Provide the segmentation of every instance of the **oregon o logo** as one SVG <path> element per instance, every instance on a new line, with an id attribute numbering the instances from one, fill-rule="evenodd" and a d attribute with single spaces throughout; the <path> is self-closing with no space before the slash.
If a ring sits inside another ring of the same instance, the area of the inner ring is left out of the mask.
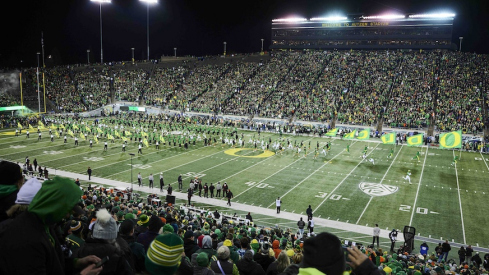
<path id="1" fill-rule="evenodd" d="M 240 157 L 257 158 L 264 158 L 272 156 L 276 153 L 273 152 L 268 150 L 262 151 L 263 150 L 256 151 L 258 152 L 262 152 L 262 153 L 255 155 L 245 155 L 240 154 L 241 151 L 245 151 L 254 150 L 250 148 L 232 148 L 234 149 L 229 149 L 223 152 L 229 155 Z"/>
<path id="2" fill-rule="evenodd" d="M 461 136 L 456 132 L 451 132 L 441 136 L 439 141 L 440 145 L 444 148 L 459 148 L 461 144 Z"/>

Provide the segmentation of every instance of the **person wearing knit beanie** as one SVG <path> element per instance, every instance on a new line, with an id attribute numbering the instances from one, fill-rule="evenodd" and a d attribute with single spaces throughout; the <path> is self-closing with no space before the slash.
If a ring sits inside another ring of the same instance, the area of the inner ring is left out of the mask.
<path id="1" fill-rule="evenodd" d="M 163 227 L 162 232 L 162 234 L 174 233 L 174 231 L 173 227 L 169 224 L 165 224 Z"/>
<path id="2" fill-rule="evenodd" d="M 303 246 L 304 252 L 303 260 L 300 267 L 300 272 L 302 269 L 311 270 L 309 269 L 316 270 L 328 275 L 342 275 L 345 270 L 346 265 L 345 262 L 345 258 L 341 242 L 335 235 L 325 232 L 323 232 L 313 237 L 306 239 Z"/>
<path id="3" fill-rule="evenodd" d="M 144 247 L 146 251 L 151 243 L 159 234 L 159 232 L 163 224 L 159 217 L 152 215 L 154 216 L 151 216 L 149 221 L 148 224 L 148 229 L 146 232 L 142 233 L 137 236 L 137 242 L 142 244 Z"/>
<path id="4" fill-rule="evenodd" d="M 93 227 L 92 237 L 96 239 L 108 240 L 112 240 L 117 238 L 118 228 L 116 222 L 106 209 L 100 209 L 96 214 L 97 219 Z"/>
<path id="5" fill-rule="evenodd" d="M 41 188 L 42 184 L 36 179 L 38 178 L 31 178 L 22 186 L 17 194 L 17 197 L 15 203 L 18 204 L 30 204 L 32 200 L 37 193 Z"/>
<path id="6" fill-rule="evenodd" d="M 178 235 L 170 233 L 171 234 L 167 234 L 159 235 L 154 239 L 149 248 L 146 254 L 145 262 L 146 270 L 151 274 L 174 274 L 177 270 L 181 260 L 183 250 L 184 251 L 182 239 Z"/>
<path id="7" fill-rule="evenodd" d="M 85 242 L 83 235 L 82 235 L 84 227 L 82 223 L 79 221 L 73 220 L 72 219 L 70 223 L 70 227 L 69 232 L 72 233 L 68 235 L 67 238 L 71 245 L 70 244 L 70 249 L 73 253 L 75 251 L 82 246 Z"/>

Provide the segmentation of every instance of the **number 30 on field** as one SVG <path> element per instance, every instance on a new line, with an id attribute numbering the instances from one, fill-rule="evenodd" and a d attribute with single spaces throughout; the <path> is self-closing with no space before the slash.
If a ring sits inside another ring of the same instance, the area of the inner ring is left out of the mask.
<path id="1" fill-rule="evenodd" d="M 427 208 L 417 207 L 416 209 L 416 213 L 419 214 L 440 214 L 438 213 L 433 211 L 429 211 Z M 400 205 L 399 210 L 400 211 L 410 212 L 412 208 L 410 205 Z"/>

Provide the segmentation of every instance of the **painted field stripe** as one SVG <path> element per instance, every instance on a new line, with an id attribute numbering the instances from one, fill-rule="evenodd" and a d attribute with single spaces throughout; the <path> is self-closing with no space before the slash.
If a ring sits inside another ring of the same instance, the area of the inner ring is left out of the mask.
<path id="1" fill-rule="evenodd" d="M 410 227 L 412 224 L 413 219 L 415 211 L 418 198 L 419 192 L 421 185 L 423 175 L 426 162 L 426 161 L 428 154 L 428 149 L 429 147 L 427 145 L 425 155 L 425 159 L 424 159 L 421 173 L 420 178 L 418 185 L 414 202 L 410 219 L 409 224 Z"/>
<path id="2" fill-rule="evenodd" d="M 455 162 L 454 167 L 455 165 L 455 170 L 457 182 L 458 196 L 460 211 L 461 220 L 463 239 L 463 243 L 466 244 L 466 237 L 464 223 L 462 206 L 461 199 L 459 183 L 458 173 L 457 169 L 457 165 Z M 455 159 L 455 150 L 453 150 L 453 155 Z"/>
<path id="3" fill-rule="evenodd" d="M 386 172 L 382 178 L 380 182 L 381 183 L 382 183 L 389 171 L 396 159 L 402 149 L 404 145 L 401 145 L 401 147 L 398 151 L 398 152 L 388 168 Z M 372 195 L 368 202 L 358 219 L 356 223 L 357 224 L 358 224 L 360 220 L 363 216 L 365 212 L 373 198 L 373 196 Z"/>
<path id="4" fill-rule="evenodd" d="M 364 159 L 362 159 L 344 178 L 326 197 L 325 196 L 324 200 L 312 211 L 315 212 L 321 207 L 324 202 L 330 198 L 330 197 L 342 184 L 353 172 L 362 162 L 363 164 Z M 370 151 L 367 155 L 367 156 L 371 154 L 380 144 L 379 142 L 374 148 L 374 149 Z"/>

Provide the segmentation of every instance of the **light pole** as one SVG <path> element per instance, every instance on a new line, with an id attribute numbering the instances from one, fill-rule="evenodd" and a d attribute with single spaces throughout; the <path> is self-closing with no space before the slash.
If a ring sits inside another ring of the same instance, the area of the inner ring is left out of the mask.
<path id="1" fill-rule="evenodd" d="M 263 51 L 264 39 L 261 39 L 261 51 L 263 54 Z"/>
<path id="2" fill-rule="evenodd" d="M 39 113 L 41 113 L 40 96 L 39 78 L 39 60 L 40 52 L 37 52 L 37 69 L 36 73 L 37 77 L 37 87 L 38 99 L 39 109 Z"/>
<path id="3" fill-rule="evenodd" d="M 87 49 L 87 64 L 90 65 L 90 49 Z"/>
<path id="4" fill-rule="evenodd" d="M 174 49 L 174 55 L 175 59 L 177 56 L 176 52 L 177 50 L 176 46 Z"/>
<path id="5" fill-rule="evenodd" d="M 134 55 L 134 49 L 136 48 L 131 48 L 132 52 L 132 63 L 134 66 L 134 60 L 135 62 Z"/>
<path id="6" fill-rule="evenodd" d="M 142 2 L 146 2 L 147 6 L 147 59 L 149 62 L 149 5 L 157 3 L 157 0 L 139 0 Z"/>
<path id="7" fill-rule="evenodd" d="M 93 2 L 98 2 L 100 7 L 100 35 L 101 53 L 101 64 L 103 64 L 103 44 L 102 33 L 103 35 L 102 26 L 102 3 L 111 3 L 111 0 L 89 0 Z"/>
<path id="8" fill-rule="evenodd" d="M 131 157 L 131 198 L 132 200 L 133 184 L 133 167 L 132 160 L 134 155 L 135 157 L 135 154 L 133 153 L 129 153 L 129 154 Z"/>
<path id="9" fill-rule="evenodd" d="M 463 37 L 459 37 L 460 42 L 459 47 L 459 51 L 461 52 L 462 43 Z"/>
<path id="10" fill-rule="evenodd" d="M 224 56 L 226 56 L 226 48 L 227 42 L 223 42 L 224 48 Z"/>

